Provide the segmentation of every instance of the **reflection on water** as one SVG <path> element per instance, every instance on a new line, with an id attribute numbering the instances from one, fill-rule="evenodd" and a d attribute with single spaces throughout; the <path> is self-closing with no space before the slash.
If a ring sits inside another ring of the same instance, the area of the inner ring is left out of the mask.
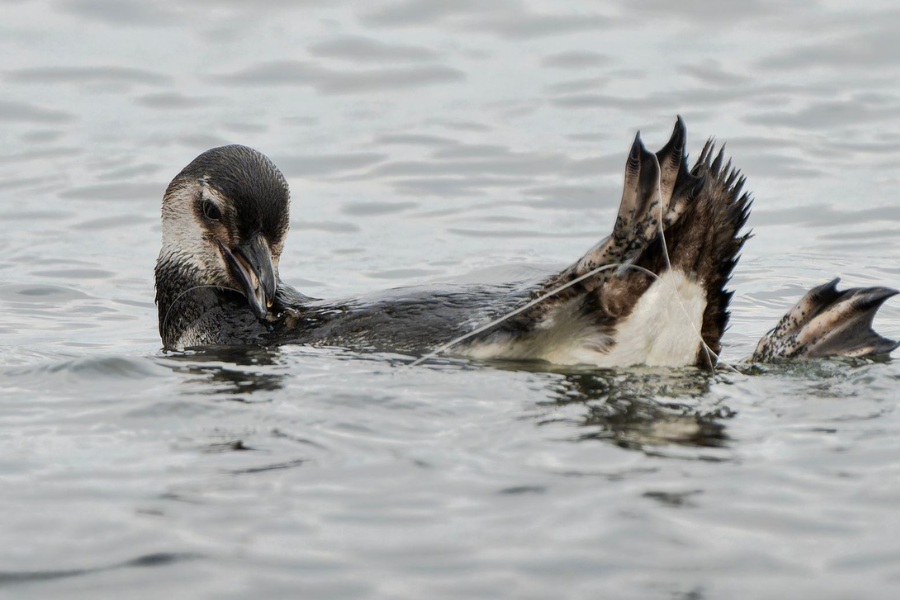
<path id="1" fill-rule="evenodd" d="M 897 57 L 900 14 L 891 2 L 729 2 L 495 0 L 258 1 L 0 0 L 0 82 L 0 475 L 5 522 L 0 586 L 17 597 L 440 598 L 602 598 L 895 598 L 900 564 L 898 362 L 824 361 L 707 374 L 693 371 L 601 371 L 441 359 L 408 369 L 409 358 L 328 348 L 220 349 L 161 355 L 151 275 L 160 243 L 159 204 L 168 181 L 196 155 L 214 145 L 237 142 L 260 148 L 280 165 L 292 185 L 292 229 L 279 266 L 281 278 L 314 297 L 345 297 L 392 286 L 466 280 L 495 285 L 567 264 L 608 232 L 619 199 L 625 154 L 638 128 L 646 140 L 666 140 L 676 114 L 685 118 L 694 155 L 709 135 L 724 141 L 757 200 L 749 222 L 755 233 L 735 271 L 731 329 L 726 334 L 724 359 L 737 364 L 807 288 L 840 275 L 848 286 L 900 286 L 897 192 L 900 181 L 900 82 Z M 889 337 L 900 335 L 900 307 L 889 301 L 874 324 Z"/>
<path id="2" fill-rule="evenodd" d="M 0 587 L 11 587 L 16 584 L 47 581 L 82 576 L 120 569 L 155 567 L 164 567 L 175 563 L 203 558 L 201 555 L 186 553 L 158 553 L 142 556 L 113 565 L 83 569 L 34 571 L 26 572 L 0 572 Z"/>
<path id="3" fill-rule="evenodd" d="M 506 370 L 562 373 L 546 389 L 548 400 L 537 403 L 543 413 L 537 424 L 542 426 L 560 422 L 574 422 L 586 430 L 575 437 L 575 441 L 598 440 L 611 442 L 623 448 L 653 452 L 655 447 L 669 444 L 702 447 L 723 447 L 727 441 L 724 421 L 735 416 L 730 408 L 708 398 L 712 384 L 724 378 L 700 370 L 636 369 L 621 371 L 586 369 L 571 372 L 571 368 L 562 370 L 538 362 L 492 361 L 490 366 Z M 254 347 L 217 347 L 183 353 L 169 353 L 163 362 L 177 373 L 190 376 L 183 379 L 184 395 L 226 396 L 228 400 L 248 403 L 271 401 L 272 393 L 284 388 L 290 375 L 285 369 L 280 372 L 262 371 L 258 367 L 289 366 L 289 360 L 276 349 L 262 349 Z M 333 358 L 350 357 L 354 362 L 369 361 L 405 371 L 413 359 L 375 353 L 363 355 L 335 350 Z M 557 419 L 552 416 L 553 406 L 582 406 L 582 414 L 574 419 L 570 416 Z M 470 369 L 478 364 L 450 358 L 433 367 L 441 369 Z M 808 372 L 815 367 L 806 366 L 787 366 L 793 371 L 800 369 Z M 822 378 L 818 364 L 819 368 L 812 376 Z M 746 370 L 759 372 L 758 366 Z"/>
<path id="4" fill-rule="evenodd" d="M 711 407 L 691 400 L 701 399 L 710 392 L 711 376 L 701 371 L 687 370 L 676 372 L 654 373 L 635 372 L 583 374 L 568 376 L 552 390 L 558 404 L 579 404 L 584 406 L 585 413 L 578 423 L 588 431 L 577 435 L 578 440 L 608 440 L 624 448 L 654 452 L 654 447 L 670 444 L 703 447 L 718 447 L 726 445 L 725 421 L 735 415 L 727 406 Z M 542 423 L 553 423 L 552 418 Z"/>
<path id="5" fill-rule="evenodd" d="M 284 387 L 284 379 L 290 375 L 286 372 L 260 371 L 259 367 L 270 367 L 285 363 L 277 349 L 269 349 L 247 346 L 249 347 L 214 347 L 183 353 L 169 353 L 161 363 L 173 369 L 174 372 L 188 376 L 183 379 L 184 394 L 195 395 L 227 396 L 228 400 L 242 402 L 270 401 L 271 397 L 267 392 L 274 392 Z"/>
<path id="6" fill-rule="evenodd" d="M 547 399 L 538 403 L 541 412 L 537 418 L 539 427 L 565 424 L 578 425 L 579 431 L 570 439 L 575 442 L 593 440 L 610 442 L 622 448 L 654 454 L 667 445 L 694 447 L 727 447 L 726 421 L 736 415 L 711 390 L 715 384 L 728 384 L 727 376 L 694 369 L 665 369 L 639 368 L 622 370 L 558 368 L 547 364 L 506 361 L 496 361 L 491 364 L 496 367 L 528 371 L 554 371 L 561 374 L 546 386 Z M 564 408 L 564 416 L 555 415 L 557 408 Z"/>

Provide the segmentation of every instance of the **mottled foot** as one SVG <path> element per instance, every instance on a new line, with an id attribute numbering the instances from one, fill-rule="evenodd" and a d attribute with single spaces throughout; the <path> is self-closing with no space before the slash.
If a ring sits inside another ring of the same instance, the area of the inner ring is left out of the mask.
<path id="1" fill-rule="evenodd" d="M 898 294 L 897 290 L 882 287 L 856 288 L 838 291 L 836 287 L 839 279 L 835 280 L 812 289 L 782 318 L 778 325 L 761 339 L 752 358 L 753 362 L 765 362 L 780 359 L 796 359 L 835 356 L 850 356 L 857 357 L 884 354 L 888 354 L 898 347 L 899 343 L 881 336 L 872 329 L 872 322 L 877 311 L 888 298 Z"/>

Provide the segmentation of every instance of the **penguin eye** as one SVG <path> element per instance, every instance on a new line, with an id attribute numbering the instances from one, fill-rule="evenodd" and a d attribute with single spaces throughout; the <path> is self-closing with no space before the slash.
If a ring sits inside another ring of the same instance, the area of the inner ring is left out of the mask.
<path id="1" fill-rule="evenodd" d="M 219 221 L 222 216 L 220 209 L 212 202 L 208 200 L 204 200 L 202 203 L 201 208 L 204 216 L 208 219 L 214 221 Z"/>

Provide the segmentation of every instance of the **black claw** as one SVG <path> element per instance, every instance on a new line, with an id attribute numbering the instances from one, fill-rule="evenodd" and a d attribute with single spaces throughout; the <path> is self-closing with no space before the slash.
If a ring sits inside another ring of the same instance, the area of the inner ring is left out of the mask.
<path id="1" fill-rule="evenodd" d="M 866 310 L 880 306 L 888 299 L 898 294 L 898 291 L 890 288 L 873 288 L 861 292 L 859 297 L 854 303 L 858 309 Z"/>
<path id="2" fill-rule="evenodd" d="M 673 143 L 675 148 L 680 151 L 683 150 L 686 136 L 686 127 L 680 115 L 678 115 L 672 136 Z"/>
<path id="3" fill-rule="evenodd" d="M 640 131 L 639 130 L 636 134 L 631 151 L 631 156 L 635 158 L 639 157 L 641 150 L 643 147 Z"/>
<path id="4" fill-rule="evenodd" d="M 827 296 L 828 297 L 832 297 L 837 295 L 836 287 L 840 281 L 839 276 L 829 282 L 816 287 L 811 290 L 811 298 L 815 301 L 820 301 Z"/>
<path id="5" fill-rule="evenodd" d="M 640 168 L 640 158 L 643 145 L 642 144 L 640 136 L 640 132 L 638 132 L 635 138 L 629 154 L 628 163 L 628 169 L 633 172 L 638 172 Z"/>

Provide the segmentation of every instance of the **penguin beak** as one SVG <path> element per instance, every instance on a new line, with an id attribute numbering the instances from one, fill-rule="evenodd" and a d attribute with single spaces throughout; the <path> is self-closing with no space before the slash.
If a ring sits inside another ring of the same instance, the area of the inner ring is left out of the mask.
<path id="1" fill-rule="evenodd" d="M 267 315 L 268 308 L 272 306 L 277 290 L 277 279 L 268 243 L 262 234 L 257 233 L 248 240 L 235 247 L 232 251 L 219 242 L 220 248 L 226 260 L 232 275 L 239 284 L 255 315 L 261 319 Z"/>

